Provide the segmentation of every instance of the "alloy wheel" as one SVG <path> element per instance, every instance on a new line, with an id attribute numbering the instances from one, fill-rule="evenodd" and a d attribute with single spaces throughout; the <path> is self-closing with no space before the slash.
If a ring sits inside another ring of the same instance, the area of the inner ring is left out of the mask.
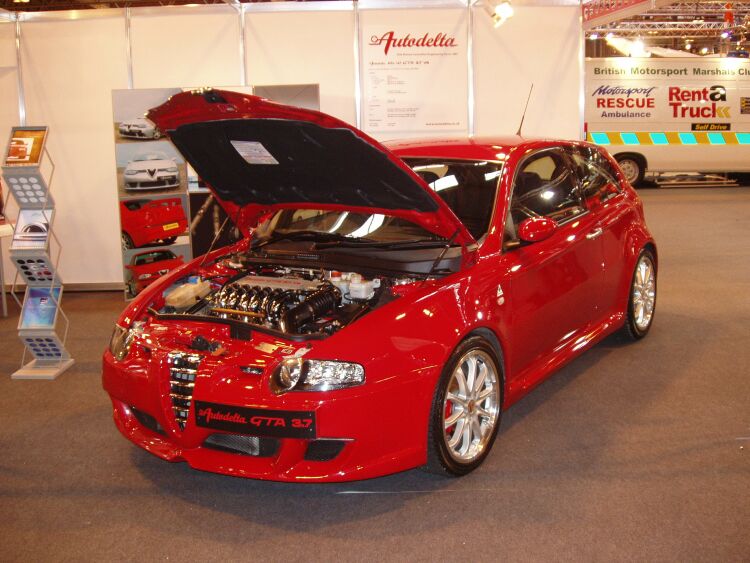
<path id="1" fill-rule="evenodd" d="M 455 461 L 469 464 L 481 456 L 493 436 L 499 413 L 499 387 L 497 371 L 493 360 L 484 350 L 472 349 L 462 356 L 451 375 L 443 407 L 443 439 L 449 454 Z"/>
<path id="2" fill-rule="evenodd" d="M 633 321 L 638 329 L 642 331 L 646 330 L 649 326 L 651 322 L 655 308 L 656 286 L 656 282 L 654 266 L 650 256 L 644 254 L 638 261 L 632 286 L 632 293 L 631 297 Z"/>

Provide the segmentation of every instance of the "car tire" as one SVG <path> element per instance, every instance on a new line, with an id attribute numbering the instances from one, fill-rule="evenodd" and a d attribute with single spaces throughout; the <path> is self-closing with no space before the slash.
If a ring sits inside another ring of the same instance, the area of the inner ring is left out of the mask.
<path id="1" fill-rule="evenodd" d="M 155 140 L 156 140 L 160 139 L 161 135 L 161 133 L 159 130 L 155 130 L 152 138 Z"/>
<path id="2" fill-rule="evenodd" d="M 615 157 L 626 179 L 632 186 L 637 187 L 643 182 L 645 175 L 645 163 L 642 158 L 630 154 L 616 155 Z"/>
<path id="3" fill-rule="evenodd" d="M 648 249 L 643 249 L 640 254 L 635 267 L 630 286 L 625 323 L 621 333 L 627 340 L 638 340 L 644 337 L 649 331 L 652 324 L 656 306 L 657 288 L 657 274 L 656 265 L 652 251 Z"/>
<path id="4" fill-rule="evenodd" d="M 431 473 L 452 476 L 462 476 L 476 469 L 488 455 L 494 442 L 500 425 L 503 396 L 503 380 L 502 363 L 498 358 L 498 353 L 487 340 L 479 336 L 473 336 L 463 341 L 451 355 L 442 372 L 436 388 L 431 408 L 428 432 L 428 450 L 427 463 L 422 469 Z"/>
<path id="5" fill-rule="evenodd" d="M 135 248 L 135 246 L 132 239 L 124 230 L 121 234 L 121 243 L 123 251 Z"/>
<path id="6" fill-rule="evenodd" d="M 135 281 L 132 278 L 130 281 L 129 279 L 127 286 L 127 290 L 129 298 L 133 298 L 138 294 Z"/>

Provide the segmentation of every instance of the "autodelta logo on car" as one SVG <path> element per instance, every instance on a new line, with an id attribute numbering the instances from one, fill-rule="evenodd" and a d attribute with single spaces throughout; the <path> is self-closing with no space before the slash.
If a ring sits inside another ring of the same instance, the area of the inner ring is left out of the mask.
<path id="1" fill-rule="evenodd" d="M 383 46 L 384 54 L 387 55 L 392 48 L 421 48 L 425 47 L 432 48 L 445 48 L 458 46 L 455 37 L 449 35 L 441 32 L 435 34 L 425 33 L 421 36 L 412 36 L 409 32 L 404 36 L 398 37 L 395 32 L 391 30 L 379 36 L 375 35 L 371 36 L 369 46 Z"/>

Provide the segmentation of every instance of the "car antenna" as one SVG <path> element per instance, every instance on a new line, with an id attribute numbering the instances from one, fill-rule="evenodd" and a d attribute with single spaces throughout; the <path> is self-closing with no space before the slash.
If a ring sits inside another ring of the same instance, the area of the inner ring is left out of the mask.
<path id="1" fill-rule="evenodd" d="M 518 128 L 516 135 L 520 137 L 521 136 L 522 128 L 530 99 L 533 89 L 534 85 L 532 82 L 531 86 L 527 99 L 523 114 L 522 115 L 521 121 Z"/>

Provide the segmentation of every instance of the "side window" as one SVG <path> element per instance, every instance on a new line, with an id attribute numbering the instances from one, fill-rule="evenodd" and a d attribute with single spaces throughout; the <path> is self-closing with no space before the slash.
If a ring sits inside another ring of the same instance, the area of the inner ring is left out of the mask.
<path id="1" fill-rule="evenodd" d="M 621 188 L 616 179 L 616 175 L 610 163 L 595 147 L 579 147 L 572 155 L 581 184 L 582 195 L 587 203 L 596 202 L 603 203 L 622 192 Z"/>
<path id="2" fill-rule="evenodd" d="M 585 211 L 578 188 L 578 180 L 569 157 L 559 150 L 544 150 L 524 161 L 516 176 L 509 211 L 509 216 L 506 221 L 506 238 L 516 239 L 518 225 L 524 220 L 531 217 L 547 217 L 561 223 Z"/>

